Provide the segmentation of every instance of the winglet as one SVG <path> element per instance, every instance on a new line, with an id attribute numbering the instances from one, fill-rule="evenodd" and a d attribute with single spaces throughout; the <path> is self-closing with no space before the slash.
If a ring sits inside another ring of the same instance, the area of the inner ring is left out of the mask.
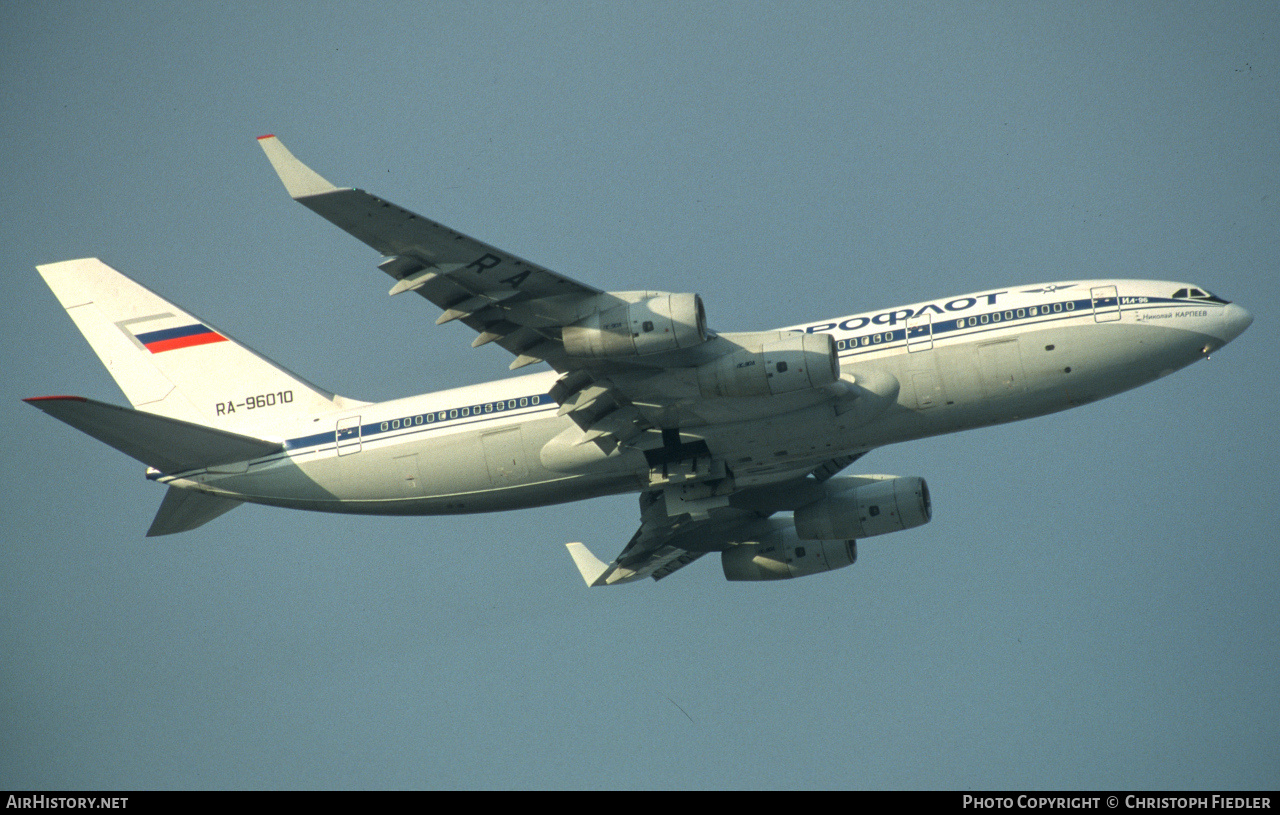
<path id="1" fill-rule="evenodd" d="M 606 565 L 590 552 L 584 544 L 580 542 L 566 543 L 566 545 L 576 565 L 588 587 L 599 585 L 603 585 L 603 577 L 608 569 Z"/>
<path id="2" fill-rule="evenodd" d="M 339 189 L 300 161 L 273 135 L 258 136 L 258 141 L 291 197 L 295 199 L 332 192 Z"/>

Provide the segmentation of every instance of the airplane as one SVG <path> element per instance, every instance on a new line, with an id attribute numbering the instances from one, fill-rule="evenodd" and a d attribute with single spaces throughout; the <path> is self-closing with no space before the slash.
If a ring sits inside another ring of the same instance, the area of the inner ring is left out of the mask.
<path id="1" fill-rule="evenodd" d="M 640 528 L 611 563 L 601 561 L 580 541 L 566 547 L 588 587 L 664 578 L 708 553 L 719 552 L 725 577 L 732 581 L 786 580 L 854 564 L 857 540 L 921 526 L 933 517 L 928 485 L 921 476 L 838 475 L 870 450 L 896 443 L 1052 413 L 1128 390 L 1205 358 L 1241 334 L 1253 322 L 1249 311 L 1190 283 L 1119 279 L 1070 280 L 982 291 L 760 332 L 714 332 L 699 294 L 652 291 L 602 291 L 500 250 L 357 189 L 334 187 L 269 134 L 258 140 L 289 196 L 381 253 L 379 268 L 394 280 L 390 295 L 416 293 L 442 310 L 436 324 L 460 321 L 477 332 L 473 347 L 494 343 L 513 354 L 512 370 L 545 363 L 551 370 L 379 403 L 346 399 L 308 382 L 93 257 L 40 265 L 38 271 L 127 397 L 131 409 L 76 396 L 44 396 L 25 402 L 147 464 L 146 478 L 168 486 L 148 536 L 192 530 L 245 502 L 329 512 L 393 515 L 435 515 L 511 510 L 623 493 L 639 493 Z"/>

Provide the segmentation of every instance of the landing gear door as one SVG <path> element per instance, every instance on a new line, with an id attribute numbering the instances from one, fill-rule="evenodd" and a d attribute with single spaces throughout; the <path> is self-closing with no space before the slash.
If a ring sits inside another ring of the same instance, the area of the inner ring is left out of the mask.
<path id="1" fill-rule="evenodd" d="M 359 416 L 342 418 L 337 421 L 335 437 L 338 456 L 342 456 L 361 452 L 361 428 Z"/>

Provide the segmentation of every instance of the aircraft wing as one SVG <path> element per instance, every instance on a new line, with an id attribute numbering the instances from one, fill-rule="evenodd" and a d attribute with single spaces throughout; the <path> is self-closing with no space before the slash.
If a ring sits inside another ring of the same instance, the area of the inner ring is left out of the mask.
<path id="1" fill-rule="evenodd" d="M 544 360 L 563 372 L 571 367 L 558 339 L 558 329 L 581 318 L 583 306 L 602 292 L 427 219 L 362 190 L 334 186 L 297 159 L 273 134 L 258 140 L 291 197 L 386 256 L 379 267 L 396 280 L 391 295 L 414 291 L 444 310 L 436 324 L 460 320 L 480 333 L 472 347 L 495 342 L 517 356 L 512 369 Z"/>
<path id="2" fill-rule="evenodd" d="M 616 558 L 608 564 L 601 561 L 580 541 L 565 545 L 587 585 L 593 587 L 625 583 L 649 577 L 656 581 L 695 561 L 709 552 L 720 551 L 737 542 L 754 539 L 761 531 L 761 524 L 775 512 L 793 509 L 816 498 L 815 485 L 827 480 L 865 454 L 857 453 L 831 459 L 792 481 L 737 492 L 722 505 L 695 512 L 683 512 L 669 506 L 671 497 L 661 490 L 643 492 L 640 497 L 641 526 Z"/>
<path id="3" fill-rule="evenodd" d="M 886 376 L 843 382 L 834 340 L 829 334 L 781 331 L 721 334 L 708 331 L 698 295 L 657 292 L 606 292 L 561 275 L 357 189 L 336 187 L 297 159 L 275 136 L 262 136 L 259 142 L 291 197 L 384 255 L 379 267 L 395 280 L 390 295 L 414 291 L 443 310 L 436 324 L 458 320 L 479 333 L 472 347 L 495 343 L 515 355 L 511 369 L 543 361 L 562 374 L 549 393 L 575 425 L 548 443 L 542 455 L 577 462 L 593 444 L 608 457 L 624 447 L 642 452 L 649 469 L 649 491 L 642 494 L 642 527 L 609 565 L 600 561 L 580 543 L 568 546 L 588 585 L 605 585 L 649 577 L 660 579 L 705 554 L 731 546 L 771 512 L 738 502 L 742 490 L 801 478 L 816 484 L 848 464 L 852 457 L 831 459 L 828 449 L 814 440 L 756 450 L 750 437 L 728 434 L 708 440 L 703 429 L 789 414 L 802 425 L 801 409 L 825 416 L 893 402 L 898 381 Z"/>
<path id="4" fill-rule="evenodd" d="M 472 347 L 495 343 L 515 355 L 511 369 L 544 361 L 563 375 L 550 394 L 583 433 L 569 443 L 595 442 L 607 455 L 621 445 L 637 446 L 642 434 L 649 433 L 644 446 L 668 448 L 659 461 L 691 458 L 698 439 L 682 439 L 677 433 L 658 439 L 658 433 L 779 414 L 835 398 L 843 393 L 831 335 L 775 331 L 718 335 L 707 330 L 699 296 L 646 291 L 605 292 L 554 272 L 399 207 L 362 190 L 336 187 L 297 159 L 274 135 L 258 140 L 291 197 L 385 255 L 379 267 L 395 280 L 391 295 L 414 291 L 443 310 L 436 324 L 459 320 L 478 333 Z M 769 344 L 771 357 L 709 369 L 705 363 L 762 348 Z M 794 470 L 801 461 L 778 462 L 778 470 Z M 637 317 L 628 310 L 634 305 L 655 316 Z M 743 395 L 749 399 L 705 398 Z"/>
<path id="5" fill-rule="evenodd" d="M 655 506 L 662 500 L 654 493 L 644 493 L 641 497 L 642 524 L 619 555 L 609 564 L 602 563 L 583 543 L 568 543 L 567 547 L 587 586 L 605 586 L 629 582 L 648 577 L 658 580 L 693 562 L 708 552 L 721 550 L 742 531 L 763 516 L 751 511 L 731 510 L 698 520 L 689 516 L 667 517 Z"/>
<path id="6" fill-rule="evenodd" d="M 550 393 L 582 432 L 572 445 L 593 442 L 607 454 L 649 431 L 699 422 L 703 416 L 671 414 L 673 404 L 691 404 L 687 392 L 674 393 L 670 382 L 654 387 L 653 376 L 667 370 L 672 353 L 656 353 L 628 359 L 601 355 L 573 356 L 565 349 L 564 330 L 627 301 L 626 297 L 664 294 L 644 292 L 605 292 L 561 275 L 406 210 L 362 190 L 336 187 L 297 159 L 274 135 L 259 137 L 259 142 L 291 197 L 386 256 L 378 267 L 396 280 L 390 295 L 414 291 L 443 310 L 436 324 L 459 320 L 479 333 L 472 347 L 495 343 L 515 355 L 511 370 L 544 361 L 564 375 Z M 701 301 L 689 294 L 685 304 L 696 302 L 701 340 L 708 337 L 701 315 Z M 625 342 L 632 337 L 628 326 L 608 328 Z M 668 328 L 654 334 L 668 336 L 676 331 L 668 317 Z M 694 348 L 692 354 L 707 354 L 707 350 Z"/>

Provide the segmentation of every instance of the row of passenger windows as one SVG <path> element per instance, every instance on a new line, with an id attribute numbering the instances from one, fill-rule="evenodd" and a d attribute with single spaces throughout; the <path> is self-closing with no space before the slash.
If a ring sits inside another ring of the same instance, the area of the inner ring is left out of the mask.
<path id="1" fill-rule="evenodd" d="M 898 332 L 890 331 L 862 337 L 861 339 L 841 340 L 837 342 L 837 350 L 844 350 L 861 346 L 891 342 L 897 339 L 905 338 L 905 332 Z"/>
<path id="2" fill-rule="evenodd" d="M 544 398 L 541 394 L 529 397 L 484 403 L 386 421 L 380 423 L 380 430 L 385 431 L 475 416 L 539 405 Z"/>
<path id="3" fill-rule="evenodd" d="M 979 315 L 979 317 L 961 318 L 956 321 L 956 328 L 962 328 L 991 322 L 995 323 L 1028 317 L 1033 317 L 1044 314 L 1075 311 L 1075 304 L 1072 300 L 1067 302 L 1035 307 Z"/>
<path id="4" fill-rule="evenodd" d="M 1077 307 L 1074 301 L 1068 301 L 1061 303 L 985 314 L 955 320 L 955 329 L 1039 316 L 1051 313 L 1072 312 Z M 907 330 L 901 331 L 888 331 L 849 340 L 841 340 L 837 342 L 837 350 L 845 350 L 907 339 Z M 946 322 L 933 323 L 933 329 L 937 331 L 944 330 L 947 326 Z M 927 324 L 908 329 L 923 334 Z"/>

